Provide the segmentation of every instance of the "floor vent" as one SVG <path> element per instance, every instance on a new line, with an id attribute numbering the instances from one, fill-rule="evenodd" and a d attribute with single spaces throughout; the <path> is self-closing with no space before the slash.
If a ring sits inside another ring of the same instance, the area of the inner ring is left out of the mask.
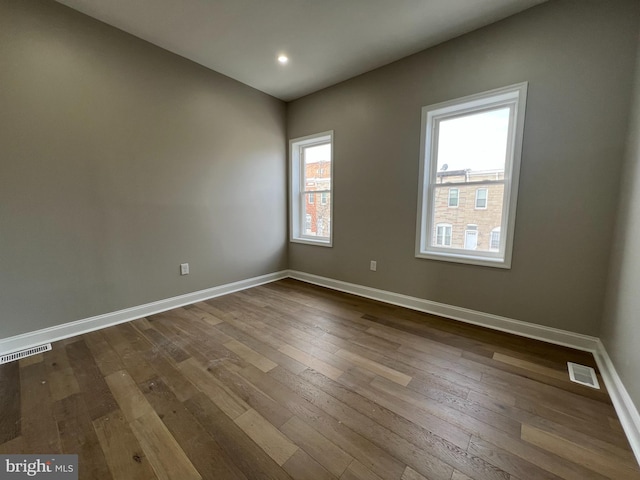
<path id="1" fill-rule="evenodd" d="M 570 362 L 567 362 L 570 378 L 573 382 L 593 388 L 600 389 L 599 383 L 594 369 L 590 367 Z"/>
<path id="2" fill-rule="evenodd" d="M 52 349 L 51 344 L 42 345 L 4 355 L 0 356 L 0 365 L 8 363 L 41 353 Z"/>

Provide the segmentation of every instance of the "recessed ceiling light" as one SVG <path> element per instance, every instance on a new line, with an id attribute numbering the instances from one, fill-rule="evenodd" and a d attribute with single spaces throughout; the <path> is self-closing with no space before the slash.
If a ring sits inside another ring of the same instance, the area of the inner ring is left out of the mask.
<path id="1" fill-rule="evenodd" d="M 278 62 L 284 65 L 285 64 L 287 64 L 289 60 L 287 56 L 283 54 L 282 54 L 278 56 Z"/>

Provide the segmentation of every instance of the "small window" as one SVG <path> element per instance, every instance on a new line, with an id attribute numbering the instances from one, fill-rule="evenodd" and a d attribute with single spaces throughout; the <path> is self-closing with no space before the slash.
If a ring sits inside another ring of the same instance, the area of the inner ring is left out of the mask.
<path id="1" fill-rule="evenodd" d="M 332 198 L 333 132 L 331 131 L 290 140 L 290 241 L 294 242 L 325 246 L 332 246 L 331 220 L 332 212 Z M 320 202 L 316 201 L 319 196 Z"/>
<path id="2" fill-rule="evenodd" d="M 455 188 L 451 188 L 449 189 L 448 200 L 448 207 L 458 207 L 459 197 L 459 189 Z"/>
<path id="3" fill-rule="evenodd" d="M 516 213 L 516 207 L 526 103 L 527 84 L 523 83 L 428 106 L 422 108 L 421 148 L 415 257 L 505 268 L 510 268 Z M 490 234 L 489 227 L 498 224 L 498 230 Z M 453 239 L 451 232 L 459 235 Z M 474 230 L 468 225 L 477 225 Z"/>
<path id="4" fill-rule="evenodd" d="M 476 190 L 476 194 L 475 207 L 477 209 L 485 209 L 487 208 L 487 204 L 488 190 L 485 188 L 481 188 Z"/>
<path id="5" fill-rule="evenodd" d="M 436 244 L 442 246 L 451 246 L 452 238 L 452 225 L 448 224 L 438 224 L 436 230 Z"/>
<path id="6" fill-rule="evenodd" d="M 500 227 L 497 227 L 492 230 L 490 234 L 490 249 L 494 251 L 498 251 L 500 247 Z"/>

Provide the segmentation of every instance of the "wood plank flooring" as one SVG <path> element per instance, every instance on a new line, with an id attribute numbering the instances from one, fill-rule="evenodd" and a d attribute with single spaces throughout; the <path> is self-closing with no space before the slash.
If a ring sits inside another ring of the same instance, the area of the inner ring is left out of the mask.
<path id="1" fill-rule="evenodd" d="M 640 469 L 632 453 L 606 391 L 592 389 L 569 382 L 566 361 L 596 366 L 590 354 L 468 325 L 345 294 L 287 279 L 55 343 L 52 351 L 0 367 L 0 453 L 79 453 L 80 479 L 248 479 L 435 480 L 640 479 Z"/>

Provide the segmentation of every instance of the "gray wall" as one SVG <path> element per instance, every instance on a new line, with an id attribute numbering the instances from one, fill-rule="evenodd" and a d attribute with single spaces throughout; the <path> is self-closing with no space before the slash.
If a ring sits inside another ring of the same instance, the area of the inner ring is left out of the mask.
<path id="1" fill-rule="evenodd" d="M 298 270 L 535 323 L 593 335 L 599 333 L 627 122 L 638 28 L 638 1 L 603 2 L 589 1 L 552 1 L 505 20 L 299 100 L 288 105 L 288 134 L 290 138 L 333 129 L 335 133 L 334 158 L 334 248 L 291 244 L 289 250 L 289 267 Z M 527 80 L 529 87 L 512 269 L 506 270 L 414 258 L 421 106 L 427 105 Z M 370 259 L 378 260 L 377 272 L 368 271 Z"/>
<path id="2" fill-rule="evenodd" d="M 606 309 L 601 336 L 607 350 L 626 388 L 636 405 L 640 407 L 640 376 L 638 368 L 640 361 L 640 253 L 638 249 L 640 234 L 640 49 L 639 47 L 632 107 L 632 111 L 627 148 L 627 156 L 623 171 L 623 179 L 621 191 L 621 200 L 611 265 L 611 270 Z"/>
<path id="3" fill-rule="evenodd" d="M 285 104 L 273 98 L 50 1 L 0 0 L 0 338 L 51 326 L 271 272 L 286 268 L 286 159 Z M 191 275 L 179 277 L 179 263 L 190 262 Z"/>

